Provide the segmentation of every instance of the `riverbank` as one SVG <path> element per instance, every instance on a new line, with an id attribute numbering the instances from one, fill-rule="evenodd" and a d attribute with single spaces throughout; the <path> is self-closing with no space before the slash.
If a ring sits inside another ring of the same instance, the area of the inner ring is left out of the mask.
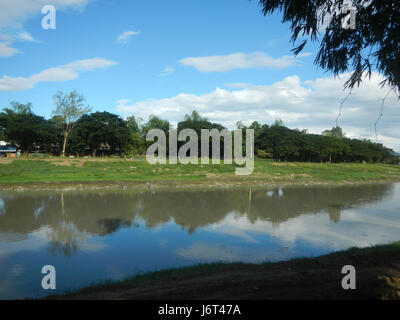
<path id="1" fill-rule="evenodd" d="M 276 263 L 252 264 L 243 264 L 237 263 L 227 264 L 221 263 L 166 270 L 139 275 L 119 282 L 105 282 L 63 295 L 51 296 L 46 299 L 134 299 L 143 300 L 205 299 L 209 300 L 224 299 L 334 299 L 400 299 L 400 242 L 391 244 L 361 249 L 355 248 L 315 258 L 305 258 Z M 341 272 L 344 265 L 353 265 L 356 269 L 356 290 L 342 290 L 341 283 L 344 276 Z"/>
<path id="2" fill-rule="evenodd" d="M 254 173 L 248 176 L 235 176 L 235 165 L 151 165 L 142 159 L 128 160 L 108 158 L 88 159 L 63 158 L 29 159 L 0 159 L 0 190 L 48 189 L 76 189 L 116 187 L 121 188 L 194 187 L 248 186 L 278 185 L 291 184 L 336 184 L 386 182 L 400 181 L 400 166 L 396 165 L 376 164 L 363 164 L 347 163 L 337 164 L 272 162 L 267 160 L 256 159 Z"/>

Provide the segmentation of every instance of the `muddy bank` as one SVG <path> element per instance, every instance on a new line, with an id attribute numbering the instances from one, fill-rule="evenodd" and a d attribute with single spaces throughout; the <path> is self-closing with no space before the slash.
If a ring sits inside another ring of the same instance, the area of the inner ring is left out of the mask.
<path id="1" fill-rule="evenodd" d="M 43 182 L 37 183 L 0 183 L 0 191 L 67 191 L 90 190 L 100 190 L 113 189 L 130 190 L 173 189 L 195 189 L 247 187 L 272 187 L 293 185 L 310 186 L 322 186 L 330 185 L 334 186 L 347 185 L 363 185 L 368 184 L 391 183 L 400 182 L 400 178 L 384 179 L 360 181 L 354 181 L 348 180 L 339 182 L 322 180 L 297 180 L 293 181 L 284 179 L 254 178 L 256 179 L 228 179 L 221 177 L 221 179 L 191 180 L 182 180 L 178 181 L 174 180 L 138 181 L 124 181 L 78 182 L 51 182 L 47 183 Z"/>
<path id="2" fill-rule="evenodd" d="M 68 295 L 51 297 L 47 299 L 136 299 L 143 300 L 160 299 L 164 300 L 185 299 L 286 299 L 400 299 L 400 243 L 390 245 L 364 249 L 353 249 L 316 258 L 298 259 L 290 261 L 259 265 L 249 264 L 224 264 L 208 265 L 157 272 L 126 280 L 118 283 L 89 287 Z M 353 265 L 356 269 L 356 290 L 343 290 L 341 286 L 343 276 L 341 272 L 343 265 Z"/>

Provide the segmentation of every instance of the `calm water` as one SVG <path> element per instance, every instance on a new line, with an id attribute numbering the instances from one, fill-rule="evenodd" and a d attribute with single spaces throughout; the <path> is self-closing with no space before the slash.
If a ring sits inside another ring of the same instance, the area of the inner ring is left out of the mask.
<path id="1" fill-rule="evenodd" d="M 376 184 L 378 185 L 327 187 L 290 187 L 271 189 L 250 188 L 201 191 L 151 191 L 144 192 L 128 191 L 42 192 L 0 192 L 0 299 L 44 296 L 49 293 L 41 289 L 41 270 L 44 265 L 54 265 L 57 271 L 57 292 L 81 287 L 100 279 L 119 279 L 137 272 L 223 260 L 248 262 L 277 261 L 299 256 L 314 256 L 354 246 L 366 246 L 400 240 L 400 184 Z"/>

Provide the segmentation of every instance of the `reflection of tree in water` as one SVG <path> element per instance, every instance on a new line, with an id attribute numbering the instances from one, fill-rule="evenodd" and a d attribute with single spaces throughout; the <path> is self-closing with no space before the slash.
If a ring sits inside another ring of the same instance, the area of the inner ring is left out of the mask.
<path id="1" fill-rule="evenodd" d="M 87 238 L 88 235 L 84 233 L 78 231 L 73 223 L 61 223 L 55 228 L 50 228 L 45 231 L 46 236 L 49 241 L 49 250 L 52 255 L 62 254 L 66 256 L 70 256 L 78 251 L 80 246 L 79 244 L 84 242 Z"/>
<path id="2" fill-rule="evenodd" d="M 28 193 L 9 194 L 2 197 L 4 204 L 4 215 L 0 216 L 0 232 L 20 234 L 29 234 L 37 230 L 42 230 L 50 243 L 49 251 L 53 254 L 61 254 L 70 255 L 77 251 L 90 235 L 104 235 L 112 233 L 123 227 L 130 227 L 135 214 L 134 210 L 137 206 L 134 197 L 124 195 L 99 193 L 93 194 L 61 193 L 57 194 L 35 193 Z"/>
<path id="3" fill-rule="evenodd" d="M 49 252 L 53 255 L 57 255 L 61 254 L 68 257 L 72 256 L 74 254 L 79 251 L 79 246 L 77 241 L 76 240 L 72 240 L 71 242 L 62 243 L 62 242 L 55 241 L 51 241 L 49 244 L 49 249 L 48 247 Z"/>
<path id="4" fill-rule="evenodd" d="M 341 212 L 342 209 L 344 209 L 340 206 L 329 206 L 327 210 L 329 215 L 330 221 L 337 223 L 340 222 Z"/>
<path id="5" fill-rule="evenodd" d="M 129 221 L 124 221 L 120 219 L 112 219 L 106 218 L 108 219 L 102 219 L 97 221 L 97 222 L 100 226 L 102 228 L 105 230 L 106 230 L 106 234 L 110 234 L 115 232 L 124 227 L 129 227 L 133 224 Z"/>
<path id="6" fill-rule="evenodd" d="M 252 224 L 259 220 L 268 221 L 276 225 L 304 214 L 313 214 L 326 211 L 332 221 L 339 222 L 342 208 L 356 206 L 378 201 L 394 189 L 392 185 L 378 184 L 374 185 L 327 187 L 294 187 L 270 189 L 225 189 L 205 191 L 139 192 L 129 191 L 101 192 L 35 193 L 16 193 L 2 195 L 4 206 L 3 213 L 0 217 L 0 232 L 26 235 L 41 228 L 47 229 L 46 236 L 51 243 L 50 250 L 55 254 L 72 255 L 90 235 L 104 236 L 116 232 L 121 228 L 138 227 L 138 220 L 143 220 L 148 228 L 159 226 L 172 220 L 190 233 L 194 233 L 197 228 L 221 222 L 228 214 L 247 217 Z"/>
<path id="7" fill-rule="evenodd" d="M 230 212 L 240 216 L 246 216 L 252 224 L 258 220 L 269 221 L 276 225 L 303 214 L 313 214 L 325 211 L 329 213 L 332 221 L 340 221 L 341 210 L 346 207 L 378 201 L 384 197 L 392 189 L 391 185 L 380 184 L 378 185 L 350 186 L 330 187 L 290 187 L 282 189 L 278 188 L 271 190 L 256 189 L 200 191 L 194 192 L 163 192 L 155 194 L 147 193 L 143 195 L 144 206 L 139 212 L 140 217 L 146 221 L 147 226 L 151 227 L 166 223 L 172 219 L 178 224 L 192 233 L 196 228 L 219 222 L 225 218 Z"/>

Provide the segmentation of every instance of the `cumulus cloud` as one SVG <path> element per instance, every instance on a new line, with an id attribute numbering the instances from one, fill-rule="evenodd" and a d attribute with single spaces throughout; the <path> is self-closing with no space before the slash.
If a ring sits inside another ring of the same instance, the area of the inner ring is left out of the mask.
<path id="1" fill-rule="evenodd" d="M 118 111 L 125 115 L 134 115 L 147 119 L 149 115 L 154 114 L 175 123 L 181 120 L 185 114 L 189 114 L 192 110 L 196 110 L 211 121 L 221 123 L 232 130 L 238 120 L 242 121 L 246 126 L 255 121 L 272 124 L 276 118 L 282 119 L 289 128 L 309 129 L 310 133 L 319 133 L 336 125 L 335 121 L 337 117 L 341 100 L 348 94 L 343 91 L 343 85 L 349 75 L 345 74 L 338 78 L 321 78 L 304 82 L 297 76 L 292 76 L 270 85 L 253 85 L 229 90 L 218 88 L 211 92 L 200 95 L 182 93 L 170 98 L 160 99 L 150 99 L 133 103 L 129 101 L 118 101 L 117 106 Z M 371 139 L 375 138 L 374 124 L 380 112 L 381 100 L 387 93 L 388 89 L 382 89 L 379 84 L 384 79 L 378 74 L 374 72 L 370 81 L 366 80 L 344 104 L 339 123 L 348 137 Z M 387 99 L 384 108 L 384 115 L 378 126 L 378 141 L 400 151 L 400 132 L 397 127 L 400 120 L 400 105 L 396 96 L 393 92 Z"/>
<path id="2" fill-rule="evenodd" d="M 249 83 L 228 83 L 224 85 L 225 87 L 232 88 L 246 88 L 252 85 L 248 84 Z"/>
<path id="3" fill-rule="evenodd" d="M 127 31 L 118 36 L 117 42 L 120 44 L 127 44 L 132 37 L 133 36 L 137 35 L 141 32 L 139 31 Z"/>
<path id="4" fill-rule="evenodd" d="M 199 57 L 187 57 L 179 61 L 184 65 L 193 67 L 202 72 L 226 72 L 235 69 L 267 68 L 278 68 L 278 69 L 290 67 L 299 64 L 299 59 L 293 56 L 285 56 L 278 58 L 274 58 L 262 52 L 255 52 L 250 54 L 244 53 L 237 53 L 226 55 Z M 310 55 L 310 53 L 305 53 L 300 56 L 302 57 Z"/>
<path id="5" fill-rule="evenodd" d="M 34 74 L 28 77 L 10 77 L 6 75 L 0 78 L 0 91 L 22 91 L 32 89 L 37 84 L 41 82 L 62 82 L 76 79 L 79 75 L 79 72 L 88 71 L 92 71 L 109 67 L 116 64 L 116 62 L 100 58 L 91 58 L 93 59 L 80 60 L 64 65 L 62 65 L 44 70 L 36 74 Z"/>

